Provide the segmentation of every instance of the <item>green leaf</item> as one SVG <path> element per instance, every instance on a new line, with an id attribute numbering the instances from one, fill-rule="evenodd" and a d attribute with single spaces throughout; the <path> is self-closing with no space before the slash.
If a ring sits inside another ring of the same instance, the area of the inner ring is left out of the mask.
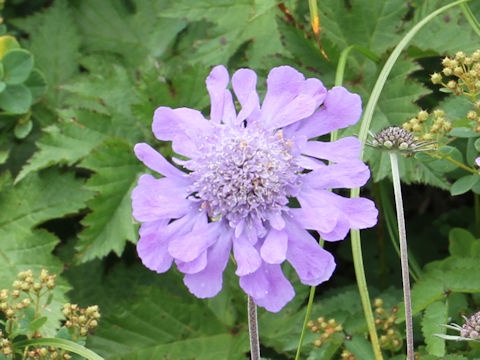
<path id="1" fill-rule="evenodd" d="M 19 181 L 32 172 L 57 164 L 61 164 L 72 165 L 87 156 L 92 150 L 96 146 L 107 137 L 105 134 L 111 126 L 111 120 L 108 116 L 84 110 L 80 110 L 75 113 L 75 117 L 64 116 L 67 118 L 57 125 L 52 125 L 43 129 L 44 134 L 36 144 L 38 149 L 19 173 L 15 181 Z"/>
<path id="2" fill-rule="evenodd" d="M 424 49 L 434 50 L 438 54 L 442 55 L 446 53 L 453 54 L 460 50 L 469 53 L 479 48 L 475 43 L 479 39 L 466 20 L 460 7 L 456 6 L 448 10 L 441 15 L 431 20 L 422 31 L 417 34 L 412 40 L 411 44 Z M 433 1 L 424 1 L 414 12 L 414 22 L 418 22 L 430 13 L 445 4 L 445 1 L 439 0 Z"/>
<path id="3" fill-rule="evenodd" d="M 132 113 L 131 108 L 131 104 L 138 103 L 138 99 L 133 89 L 134 85 L 125 68 L 117 64 L 108 62 L 109 70 L 99 74 L 92 74 L 80 77 L 73 82 L 61 87 L 72 94 L 68 99 L 68 103 L 74 108 L 85 108 L 111 116 L 111 126 L 107 129 L 106 134 L 113 136 L 119 136 L 129 140 L 133 143 L 145 140 L 145 134 L 151 134 L 151 116 L 147 118 L 135 118 Z M 95 105 L 93 107 L 86 106 L 85 100 Z M 85 65 L 91 68 L 93 63 L 89 61 Z M 97 60 L 99 58 L 95 57 L 88 60 Z"/>
<path id="4" fill-rule="evenodd" d="M 81 42 L 81 38 L 74 18 L 66 0 L 57 0 L 43 12 L 37 12 L 28 18 L 16 19 L 13 23 L 17 26 L 25 31 L 29 34 L 29 40 L 27 46 L 34 55 L 36 65 L 43 73 L 49 86 L 47 95 L 47 98 L 54 107 L 58 106 L 64 95 L 59 90 L 59 86 L 64 83 L 79 71 L 78 59 L 80 55 L 79 50 Z M 37 94 L 37 91 L 31 90 L 35 98 Z"/>
<path id="5" fill-rule="evenodd" d="M 93 151 L 91 155 L 82 161 L 78 166 L 97 172 L 87 181 L 86 188 L 97 192 L 97 196 L 89 202 L 89 206 L 92 211 L 82 222 L 86 229 L 79 234 L 79 241 L 76 248 L 79 252 L 80 261 L 84 262 L 97 257 L 103 257 L 113 250 L 118 256 L 122 253 L 126 241 L 137 242 L 137 228 L 133 221 L 130 194 L 137 181 L 138 173 L 144 169 L 133 153 L 133 145 L 120 138 L 108 138 Z"/>
<path id="6" fill-rule="evenodd" d="M 29 109 L 33 101 L 31 92 L 25 85 L 21 84 L 19 85 L 8 85 L 4 91 L 0 93 L 0 108 L 8 113 L 15 114 L 21 114 L 26 113 Z"/>
<path id="7" fill-rule="evenodd" d="M 36 229 L 39 225 L 49 220 L 62 217 L 68 214 L 74 214 L 80 209 L 85 207 L 87 199 L 93 196 L 91 192 L 83 188 L 83 181 L 74 178 L 74 174 L 60 174 L 56 169 L 41 173 L 31 174 L 16 186 L 12 185 L 11 180 L 7 180 L 4 184 L 0 193 L 0 255 L 0 265 L 2 269 L 0 276 L 0 288 L 9 288 L 19 272 L 30 269 L 38 275 L 42 269 L 46 269 L 52 274 L 59 274 L 63 268 L 63 264 L 51 253 L 59 241 L 57 237 L 43 229 Z M 46 326 L 42 327 L 42 335 L 53 335 L 61 317 L 61 304 L 66 301 L 65 292 L 69 290 L 67 283 L 58 276 L 52 304 L 47 309 L 42 311 L 42 316 L 47 316 L 49 320 Z"/>
<path id="8" fill-rule="evenodd" d="M 32 94 L 34 101 L 35 101 L 42 97 L 45 93 L 47 89 L 47 85 L 46 80 L 44 74 L 37 69 L 33 69 L 29 77 L 26 81 L 25 84 L 29 89 Z"/>
<path id="9" fill-rule="evenodd" d="M 30 118 L 25 122 L 17 122 L 17 123 L 14 129 L 14 134 L 17 139 L 23 139 L 29 135 L 33 127 L 33 123 L 31 119 Z"/>
<path id="10" fill-rule="evenodd" d="M 20 48 L 20 46 L 18 42 L 15 38 L 15 37 L 8 35 L 2 35 L 4 36 L 0 36 L 0 60 L 5 54 L 5 53 L 12 49 Z"/>
<path id="11" fill-rule="evenodd" d="M 446 303 L 442 301 L 438 301 L 431 304 L 426 308 L 425 313 L 422 319 L 422 331 L 425 339 L 426 347 L 428 353 L 437 356 L 444 356 L 446 352 L 445 340 L 432 335 L 435 334 L 446 334 L 446 328 L 441 326 L 441 324 L 448 324 L 448 307 Z"/>
<path id="12" fill-rule="evenodd" d="M 15 342 L 13 344 L 14 349 L 21 350 L 28 346 L 49 346 L 66 350 L 82 356 L 88 360 L 104 360 L 102 357 L 96 354 L 92 351 L 74 342 L 65 339 L 51 338 L 35 338 L 37 339 L 32 339 Z"/>
<path id="13" fill-rule="evenodd" d="M 4 151 L 0 151 L 0 165 L 6 162 L 8 158 L 10 151 L 8 150 L 2 150 Z"/>
<path id="14" fill-rule="evenodd" d="M 30 331 L 35 332 L 37 331 L 47 322 L 48 318 L 46 317 L 40 317 L 36 319 L 29 323 L 28 328 Z"/>
<path id="15" fill-rule="evenodd" d="M 327 0 L 321 2 L 319 14 L 321 27 L 324 29 L 325 35 L 341 49 L 348 47 L 350 45 L 360 45 L 365 47 L 377 54 L 381 54 L 391 47 L 396 45 L 401 36 L 397 26 L 402 20 L 407 11 L 404 1 L 398 0 L 374 0 L 367 2 L 358 1 L 346 2 L 334 0 Z"/>
<path id="16" fill-rule="evenodd" d="M 283 47 L 277 32 L 276 17 L 279 13 L 277 9 L 278 4 L 273 0 L 220 0 L 202 0 L 193 2 L 186 0 L 170 2 L 170 7 L 162 12 L 162 16 L 179 19 L 187 19 L 191 21 L 204 20 L 214 24 L 209 31 L 209 38 L 193 41 L 188 60 L 193 63 L 202 63 L 208 65 L 214 65 L 227 62 L 243 44 L 248 44 L 248 63 L 250 67 L 255 67 L 262 63 L 264 56 L 287 53 Z"/>
<path id="17" fill-rule="evenodd" d="M 212 309 L 211 299 L 199 299 L 189 293 L 182 281 L 182 276 L 178 271 L 172 270 L 160 275 L 147 269 L 138 260 L 128 266 L 122 263 L 106 265 L 105 261 L 94 260 L 88 263 L 72 266 L 67 270 L 66 275 L 73 286 L 72 301 L 83 306 L 94 303 L 100 306 L 102 317 L 94 336 L 89 336 L 87 346 L 107 359 L 129 360 L 134 359 L 160 359 L 164 358 L 190 360 L 194 358 L 209 359 L 224 359 L 244 360 L 248 349 L 248 342 L 245 324 L 246 299 L 243 292 L 239 289 L 237 276 L 224 277 L 223 291 L 235 290 L 235 296 L 229 298 L 229 307 L 240 308 L 242 319 L 232 326 L 228 324 L 228 319 L 221 316 L 221 311 Z M 233 275 L 234 267 L 230 266 Z M 180 353 L 183 348 L 186 353 Z"/>
<path id="18" fill-rule="evenodd" d="M 3 80 L 6 84 L 11 85 L 15 85 L 23 83 L 30 75 L 33 68 L 34 61 L 31 53 L 26 50 L 22 49 L 11 49 L 2 57 L 0 61 L 3 65 L 4 75 Z"/>
<path id="19" fill-rule="evenodd" d="M 463 194 L 471 190 L 473 186 L 479 182 L 480 178 L 479 176 L 475 174 L 470 174 L 472 175 L 467 175 L 462 177 L 458 179 L 453 183 L 451 188 L 450 191 L 452 196 Z"/>
<path id="20" fill-rule="evenodd" d="M 84 38 L 84 44 L 86 52 L 109 52 L 123 56 L 130 66 L 136 66 L 142 63 L 148 56 L 156 58 L 162 55 L 178 33 L 185 27 L 186 23 L 183 19 L 168 19 L 163 17 L 165 7 L 169 4 L 168 0 L 155 1 L 150 0 L 131 2 L 133 8 L 129 9 L 124 2 L 114 1 L 107 1 L 85 0 L 78 3 L 74 10 L 76 18 Z"/>
<path id="21" fill-rule="evenodd" d="M 345 346 L 351 353 L 355 355 L 356 359 L 361 360 L 370 360 L 375 358 L 373 353 L 371 344 L 365 337 L 357 335 L 353 335 L 351 340 L 343 342 Z"/>
<path id="22" fill-rule="evenodd" d="M 449 233 L 449 251 L 452 256 L 465 257 L 472 257 L 472 246 L 476 241 L 473 235 L 468 231 L 464 229 L 460 228 L 453 228 Z"/>
<path id="23" fill-rule="evenodd" d="M 411 291 L 412 305 L 412 314 L 414 315 L 436 301 L 443 299 L 445 296 L 444 292 L 446 291 L 443 278 L 444 273 L 439 270 L 435 270 L 426 273 L 416 282 Z M 404 307 L 400 305 L 398 315 L 398 322 L 404 321 L 405 318 Z"/>

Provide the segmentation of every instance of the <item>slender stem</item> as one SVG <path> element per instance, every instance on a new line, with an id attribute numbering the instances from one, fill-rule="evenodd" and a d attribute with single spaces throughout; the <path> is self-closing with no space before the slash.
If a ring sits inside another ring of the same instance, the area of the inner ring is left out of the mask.
<path id="1" fill-rule="evenodd" d="M 365 318 L 367 325 L 374 354 L 376 360 L 383 360 L 383 356 L 380 347 L 375 325 L 366 279 L 364 269 L 363 258 L 361 246 L 360 234 L 359 230 L 351 229 L 351 237 L 352 253 L 354 260 L 354 266 L 356 278 Z"/>
<path id="2" fill-rule="evenodd" d="M 260 360 L 260 355 L 259 334 L 258 329 L 257 312 L 257 308 L 255 303 L 252 297 L 248 295 L 248 321 L 250 341 L 251 356 L 251 360 Z"/>
<path id="3" fill-rule="evenodd" d="M 475 222 L 475 226 L 476 234 L 477 238 L 480 237 L 480 197 L 478 194 L 474 193 L 474 204 Z"/>
<path id="4" fill-rule="evenodd" d="M 461 3 L 460 6 L 467 20 L 473 29 L 477 34 L 479 37 L 480 35 L 480 24 L 473 14 L 471 10 L 466 3 Z"/>
<path id="5" fill-rule="evenodd" d="M 304 338 L 306 331 L 307 326 L 310 316 L 312 308 L 314 297 L 316 287 L 313 286 L 310 288 L 310 292 L 308 302 L 307 309 L 303 325 L 302 330 L 299 341 L 295 358 L 295 360 L 299 360 L 300 358 L 301 351 L 303 344 Z"/>
<path id="6" fill-rule="evenodd" d="M 397 216 L 400 245 L 402 276 L 404 299 L 405 308 L 406 330 L 407 356 L 407 360 L 414 360 L 413 332 L 412 319 L 412 311 L 410 289 L 410 284 L 408 264 L 408 260 L 406 232 L 402 197 L 397 154 L 394 152 L 389 152 L 391 164 L 393 182 Z"/>

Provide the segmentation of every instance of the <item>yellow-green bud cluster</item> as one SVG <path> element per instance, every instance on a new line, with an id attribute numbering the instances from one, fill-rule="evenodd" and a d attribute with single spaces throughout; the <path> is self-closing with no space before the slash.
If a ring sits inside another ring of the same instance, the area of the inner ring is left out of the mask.
<path id="1" fill-rule="evenodd" d="M 46 359 L 57 360 L 68 360 L 72 359 L 72 355 L 65 351 L 52 347 L 41 347 L 39 348 L 34 348 L 27 352 L 27 359 L 31 359 L 42 360 Z"/>
<path id="2" fill-rule="evenodd" d="M 373 304 L 375 316 L 375 325 L 379 331 L 380 337 L 379 336 L 380 345 L 383 349 L 390 350 L 394 352 L 399 350 L 402 346 L 403 342 L 402 336 L 397 328 L 395 323 L 397 316 L 398 309 L 395 305 L 389 312 L 383 307 L 384 303 L 380 297 L 374 300 Z"/>
<path id="3" fill-rule="evenodd" d="M 63 307 L 62 313 L 63 313 L 66 319 L 64 326 L 73 330 L 75 335 L 79 337 L 84 337 L 88 335 L 89 331 L 93 330 L 98 327 L 98 321 L 101 316 L 97 305 L 90 306 L 85 309 L 81 308 L 76 304 L 67 303 Z"/>
<path id="4" fill-rule="evenodd" d="M 440 84 L 454 94 L 459 95 L 465 94 L 473 99 L 480 93 L 480 50 L 475 50 L 469 57 L 462 51 L 457 52 L 454 57 L 445 57 L 442 61 L 443 68 L 441 73 L 435 73 L 431 75 L 431 80 L 433 84 Z M 443 76 L 447 77 L 444 80 Z"/>
<path id="5" fill-rule="evenodd" d="M 316 321 L 309 321 L 306 326 L 314 333 L 321 334 L 317 339 L 315 339 L 313 343 L 315 347 L 320 347 L 327 341 L 336 333 L 340 333 L 343 332 L 343 328 L 341 324 L 338 324 L 336 320 L 332 318 L 327 320 L 323 317 L 319 317 Z"/>
<path id="6" fill-rule="evenodd" d="M 415 141 L 437 142 L 438 143 L 442 142 L 447 133 L 453 129 L 451 122 L 445 118 L 445 112 L 442 110 L 435 110 L 431 113 L 424 110 L 421 110 L 416 117 L 410 119 L 403 124 L 402 128 L 409 132 L 413 132 Z"/>
<path id="7" fill-rule="evenodd" d="M 13 354 L 13 351 L 12 342 L 8 339 L 3 338 L 3 333 L 0 337 L 1 353 L 7 357 L 8 357 Z"/>

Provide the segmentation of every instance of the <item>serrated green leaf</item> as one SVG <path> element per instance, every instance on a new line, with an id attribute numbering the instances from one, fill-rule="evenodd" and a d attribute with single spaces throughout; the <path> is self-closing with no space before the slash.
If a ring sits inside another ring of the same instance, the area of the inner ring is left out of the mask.
<path id="1" fill-rule="evenodd" d="M 26 50 L 22 49 L 11 49 L 2 57 L 0 61 L 3 66 L 4 74 L 3 81 L 8 85 L 15 85 L 23 83 L 30 75 L 33 68 L 34 61 L 31 53 Z"/>
<path id="2" fill-rule="evenodd" d="M 26 113 L 29 109 L 31 105 L 33 100 L 32 95 L 30 91 L 23 83 L 19 85 L 8 85 L 4 91 L 0 93 L 0 109 L 8 113 L 15 114 L 22 114 Z"/>
<path id="3" fill-rule="evenodd" d="M 478 275 L 480 271 L 480 264 L 477 258 L 451 258 L 444 275 L 444 280 L 446 288 L 451 291 L 455 292 L 472 293 L 476 293 L 480 292 L 480 279 Z"/>
<path id="4" fill-rule="evenodd" d="M 26 45 L 34 55 L 36 65 L 43 73 L 49 86 L 47 96 L 48 100 L 54 107 L 58 106 L 64 95 L 59 90 L 59 86 L 64 83 L 75 74 L 79 71 L 78 61 L 81 38 L 71 11 L 68 6 L 66 0 L 57 0 L 43 12 L 38 12 L 31 17 L 15 20 L 13 24 L 26 31 L 29 35 L 29 41 Z M 32 91 L 35 97 L 37 93 Z"/>
<path id="5" fill-rule="evenodd" d="M 55 236 L 42 229 L 36 229 L 37 226 L 48 220 L 75 213 L 85 206 L 86 200 L 91 197 L 92 192 L 82 188 L 83 182 L 74 178 L 73 174 L 61 174 L 55 169 L 38 174 L 33 174 L 27 177 L 19 184 L 14 187 L 10 180 L 5 183 L 0 194 L 0 255 L 0 265 L 2 269 L 0 276 L 0 288 L 9 288 L 19 272 L 30 269 L 38 275 L 42 269 L 46 269 L 52 274 L 60 274 L 64 265 L 51 253 L 60 240 Z M 66 301 L 65 293 L 70 288 L 62 278 L 57 277 L 57 286 L 54 291 L 53 301 L 50 305 L 49 310 L 42 311 L 42 315 L 48 317 L 49 321 L 42 329 L 42 334 L 53 335 L 61 317 L 61 304 Z"/>
<path id="6" fill-rule="evenodd" d="M 452 256 L 465 257 L 469 257 L 472 255 L 471 250 L 473 244 L 474 244 L 475 240 L 474 236 L 468 231 L 464 229 L 460 228 L 453 228 L 449 233 L 449 251 Z"/>
<path id="7" fill-rule="evenodd" d="M 479 182 L 480 178 L 478 175 L 472 174 L 471 175 L 467 175 L 460 178 L 455 181 L 452 185 L 450 189 L 451 195 L 454 196 L 458 195 L 463 194 L 471 190 L 473 186 Z"/>
<path id="8" fill-rule="evenodd" d="M 352 2 L 346 2 L 334 0 L 327 0 L 321 2 L 319 14 L 320 18 L 320 23 L 327 37 L 341 49 L 348 47 L 350 45 L 360 45 L 365 47 L 377 54 L 381 54 L 397 43 L 401 36 L 398 30 L 398 25 L 408 10 L 404 1 L 398 0 L 375 0 L 367 2 L 358 1 Z"/>
<path id="9" fill-rule="evenodd" d="M 38 149 L 22 169 L 15 180 L 17 182 L 32 172 L 57 164 L 63 164 L 72 165 L 82 159 L 90 153 L 92 149 L 107 137 L 108 130 L 111 126 L 111 120 L 108 116 L 88 111 L 80 110 L 76 112 L 76 118 L 69 117 L 61 123 L 57 125 L 52 125 L 43 129 L 44 135 L 36 144 Z"/>
<path id="10" fill-rule="evenodd" d="M 182 360 L 193 359 L 243 359 L 248 348 L 248 339 L 244 331 L 234 335 L 229 334 L 228 330 L 213 314 L 203 302 L 192 297 L 182 297 L 174 295 L 159 287 L 145 287 L 136 289 L 137 293 L 141 293 L 142 297 L 136 303 L 124 302 L 118 304 L 114 312 L 102 318 L 102 325 L 98 330 L 95 335 L 89 338 L 88 346 L 108 360 L 119 359 L 127 360 L 154 359 L 165 357 Z"/>
<path id="11" fill-rule="evenodd" d="M 206 65 L 214 65 L 227 62 L 241 46 L 248 43 L 248 65 L 254 67 L 262 63 L 263 58 L 270 55 L 287 53 L 281 44 L 281 40 L 276 31 L 276 16 L 279 15 L 276 2 L 272 0 L 256 0 L 252 1 L 246 0 L 202 0 L 193 2 L 186 0 L 170 2 L 170 7 L 162 12 L 162 16 L 180 19 L 186 18 L 192 21 L 205 20 L 215 25 L 209 32 L 209 37 L 194 42 L 188 60 L 193 63 L 202 63 Z"/>
<path id="12" fill-rule="evenodd" d="M 133 148 L 131 144 L 120 138 L 108 138 L 95 149 L 92 154 L 81 162 L 78 166 L 97 172 L 87 181 L 86 188 L 97 192 L 97 196 L 89 202 L 89 206 L 92 211 L 82 222 L 86 229 L 79 234 L 79 241 L 76 247 L 79 252 L 80 261 L 84 262 L 99 257 L 103 257 L 113 250 L 118 256 L 122 253 L 126 241 L 137 242 L 137 231 L 131 215 L 132 212 L 130 194 L 136 183 L 138 175 L 142 168 L 133 153 Z"/>
<path id="13" fill-rule="evenodd" d="M 414 315 L 436 301 L 444 298 L 446 289 L 443 278 L 444 274 L 441 270 L 436 270 L 426 272 L 412 288 L 411 294 L 412 304 L 412 314 Z M 399 322 L 404 321 L 405 315 L 403 306 L 399 306 L 398 319 Z"/>
<path id="14" fill-rule="evenodd" d="M 426 308 L 425 313 L 422 319 L 422 333 L 423 333 L 428 353 L 437 356 L 444 356 L 446 352 L 445 340 L 432 335 L 435 334 L 446 334 L 446 328 L 440 325 L 448 323 L 448 307 L 446 303 L 442 301 L 438 301 L 431 304 Z"/>
<path id="15" fill-rule="evenodd" d="M 102 74 L 92 74 L 78 78 L 71 83 L 61 87 L 76 97 L 70 96 L 67 103 L 74 108 L 84 108 L 86 103 L 82 102 L 79 105 L 77 99 L 94 101 L 95 108 L 86 108 L 96 112 L 101 112 L 111 116 L 111 126 L 106 133 L 111 136 L 119 136 L 129 140 L 134 143 L 144 140 L 146 135 L 151 133 L 151 117 L 147 118 L 134 118 L 131 109 L 131 104 L 138 103 L 138 99 L 133 89 L 134 85 L 127 72 L 126 68 L 118 65 L 110 63 L 110 71 Z"/>
<path id="16" fill-rule="evenodd" d="M 132 8 L 128 8 L 124 2 L 87 0 L 79 2 L 74 9 L 76 18 L 84 37 L 84 45 L 87 52 L 109 52 L 123 56 L 131 66 L 136 66 L 142 63 L 146 57 L 150 56 L 156 58 L 162 55 L 176 35 L 185 27 L 186 23 L 183 19 L 168 19 L 163 17 L 163 9 L 169 4 L 168 0 L 155 1 L 149 0 L 131 2 Z"/>
<path id="17" fill-rule="evenodd" d="M 322 40 L 322 45 L 332 61 L 327 61 L 322 54 L 315 42 L 305 37 L 305 32 L 293 25 L 286 22 L 282 19 L 277 17 L 277 25 L 282 37 L 282 43 L 287 51 L 297 60 L 297 64 L 291 64 L 300 69 L 306 74 L 312 72 L 310 76 L 318 77 L 321 75 L 321 79 L 324 84 L 329 87 L 334 85 L 335 67 L 339 53 L 337 49 L 333 47 L 329 39 Z M 316 69 L 321 69 L 321 73 L 315 73 Z"/>
<path id="18" fill-rule="evenodd" d="M 472 52 L 478 48 L 477 44 L 478 38 L 473 30 L 466 20 L 459 6 L 450 9 L 441 15 L 431 20 L 422 31 L 417 34 L 412 40 L 411 44 L 424 49 L 434 50 L 438 54 L 442 55 L 446 53 L 453 54 L 460 50 L 468 53 Z M 446 3 L 442 0 L 424 1 L 414 12 L 414 22 L 418 22 L 430 13 Z"/>
<path id="19" fill-rule="evenodd" d="M 25 82 L 25 84 L 29 89 L 32 94 L 34 101 L 38 100 L 38 99 L 44 95 L 47 89 L 47 85 L 46 80 L 44 74 L 37 69 L 33 69 L 29 77 Z"/>

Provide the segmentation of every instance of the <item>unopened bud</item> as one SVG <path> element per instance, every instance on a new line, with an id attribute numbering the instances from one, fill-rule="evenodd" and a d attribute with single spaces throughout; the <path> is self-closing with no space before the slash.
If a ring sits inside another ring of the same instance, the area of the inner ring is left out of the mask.
<path id="1" fill-rule="evenodd" d="M 439 73 L 435 73 L 431 75 L 431 82 L 434 84 L 438 84 L 442 82 L 442 75 Z"/>
<path id="2" fill-rule="evenodd" d="M 427 111 L 423 110 L 422 110 L 417 114 L 417 118 L 421 121 L 423 121 L 427 119 L 429 115 Z"/>

